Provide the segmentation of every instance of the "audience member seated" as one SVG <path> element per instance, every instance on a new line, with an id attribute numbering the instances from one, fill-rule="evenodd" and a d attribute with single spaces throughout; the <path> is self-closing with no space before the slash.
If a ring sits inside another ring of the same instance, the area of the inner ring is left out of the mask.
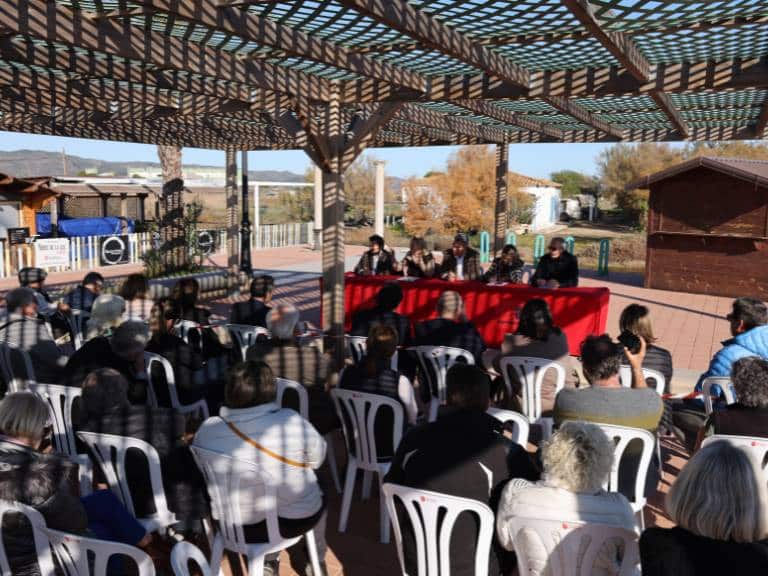
<path id="1" fill-rule="evenodd" d="M 171 298 L 178 310 L 180 319 L 197 323 L 202 326 L 209 325 L 210 310 L 198 304 L 199 291 L 200 289 L 199 282 L 194 278 L 185 278 L 178 281 L 172 289 Z"/>
<path id="2" fill-rule="evenodd" d="M 741 358 L 749 356 L 757 356 L 768 359 L 768 309 L 762 301 L 752 298 L 738 298 L 732 302 L 732 311 L 725 317 L 729 321 L 732 338 L 723 342 L 723 348 L 714 355 L 706 372 L 702 374 L 695 387 L 695 391 L 701 391 L 704 379 L 711 376 L 726 377 L 730 376 L 733 363 Z M 673 420 L 677 436 L 684 441 L 689 451 L 694 448 L 699 432 L 706 419 L 703 400 L 698 399 L 690 399 L 673 404 Z M 714 386 L 712 392 L 717 393 L 719 386 Z"/>
<path id="3" fill-rule="evenodd" d="M 436 263 L 432 254 L 427 249 L 426 241 L 420 237 L 413 237 L 410 242 L 410 248 L 399 265 L 404 276 L 416 278 L 431 278 L 435 275 L 436 267 Z"/>
<path id="4" fill-rule="evenodd" d="M 80 388 L 84 379 L 90 372 L 103 368 L 113 368 L 122 374 L 129 382 L 128 397 L 132 404 L 142 405 L 147 403 L 147 378 L 144 355 L 145 348 L 149 338 L 148 327 L 144 322 L 126 321 L 115 329 L 111 337 L 101 336 L 88 341 L 69 359 L 64 372 L 65 383 Z"/>
<path id="5" fill-rule="evenodd" d="M 444 291 L 438 300 L 437 307 L 438 318 L 415 324 L 415 345 L 444 346 L 464 349 L 472 354 L 477 365 L 481 365 L 483 352 L 486 346 L 480 334 L 474 325 L 464 317 L 463 301 L 459 293 L 452 291 Z"/>
<path id="6" fill-rule="evenodd" d="M 659 372 L 665 377 L 665 386 L 664 393 L 668 394 L 670 390 L 670 385 L 673 375 L 672 355 L 669 351 L 654 344 L 657 340 L 653 332 L 649 308 L 638 304 L 631 304 L 622 311 L 619 324 L 620 332 L 629 332 L 643 339 L 646 344 L 646 352 L 641 368 L 654 370 Z M 648 385 L 655 388 L 655 383 L 649 380 Z"/>
<path id="7" fill-rule="evenodd" d="M 524 550 L 531 564 L 537 568 L 530 576 L 549 574 L 547 556 L 536 535 L 531 534 L 525 529 L 514 535 L 509 528 L 513 517 L 534 518 L 567 522 L 582 522 L 613 526 L 635 531 L 635 517 L 628 500 L 621 493 L 607 492 L 602 488 L 610 473 L 613 459 L 613 443 L 598 426 L 584 422 L 570 422 L 563 425 L 544 447 L 542 452 L 543 480 L 533 483 L 521 479 L 511 480 L 503 490 L 496 517 L 497 537 L 506 550 Z M 598 553 L 591 576 L 606 576 L 618 574 L 617 562 L 622 554 L 621 545 L 608 540 Z"/>
<path id="8" fill-rule="evenodd" d="M 542 299 L 530 299 L 522 308 L 516 333 L 506 335 L 501 347 L 501 353 L 493 361 L 493 365 L 497 372 L 501 373 L 500 360 L 506 357 L 531 357 L 552 360 L 563 366 L 566 374 L 565 387 L 576 388 L 579 384 L 579 376 L 575 358 L 570 357 L 567 335 L 555 325 L 548 304 Z M 542 390 L 542 411 L 550 414 L 554 406 L 556 379 L 554 372 L 550 370 L 545 374 Z M 520 383 L 516 372 L 512 372 L 513 391 L 514 397 L 510 406 L 517 411 L 521 411 L 521 403 L 522 392 Z"/>
<path id="9" fill-rule="evenodd" d="M 91 372 L 83 382 L 78 430 L 129 437 L 145 441 L 154 447 L 159 456 L 166 500 L 169 509 L 174 512 L 182 525 L 177 527 L 180 531 L 198 528 L 197 532 L 202 535 L 202 526 L 198 523 L 207 513 L 207 507 L 204 481 L 185 441 L 187 424 L 183 415 L 177 414 L 168 408 L 151 408 L 144 406 L 133 406 L 129 403 L 127 394 L 128 382 L 119 372 L 109 367 Z M 147 464 L 143 455 L 130 451 L 127 456 L 126 469 L 127 478 L 137 517 L 145 517 L 154 512 L 153 496 Z"/>
<path id="10" fill-rule="evenodd" d="M 72 290 L 65 296 L 64 301 L 71 309 L 90 312 L 94 301 L 102 292 L 104 284 L 104 279 L 102 275 L 97 272 L 89 272 L 84 277 L 82 283 Z"/>
<path id="11" fill-rule="evenodd" d="M 736 395 L 737 402 L 728 406 L 721 410 L 715 410 L 708 418 L 702 430 L 702 438 L 716 434 L 768 438 L 768 360 L 757 357 L 745 357 L 735 362 L 732 367 L 731 379 Z"/>
<path id="12" fill-rule="evenodd" d="M 752 457 L 745 449 L 732 446 L 725 442 L 713 442 L 695 454 L 682 470 L 667 495 L 666 507 L 669 518 L 677 525 L 672 528 L 651 527 L 645 530 L 640 539 L 640 548 L 643 576 L 721 576 L 725 574 L 744 575 L 768 574 L 768 504 L 765 477 Z"/>
<path id="13" fill-rule="evenodd" d="M 384 238 L 376 234 L 369 237 L 370 247 L 361 257 L 355 268 L 355 274 L 360 275 L 391 275 L 396 273 L 398 266 L 394 252 L 386 249 L 385 246 Z"/>
<path id="14" fill-rule="evenodd" d="M 47 323 L 38 317 L 37 300 L 34 291 L 25 287 L 12 290 L 6 296 L 6 303 L 9 315 L 0 327 L 0 341 L 19 348 L 29 354 L 35 373 L 37 381 L 45 383 L 53 383 L 59 381 L 63 367 L 67 364 L 68 359 L 55 343 Z M 22 365 L 14 363 L 14 367 Z"/>
<path id="15" fill-rule="evenodd" d="M 272 309 L 269 305 L 273 298 L 274 286 L 274 280 L 272 276 L 266 275 L 261 275 L 252 279 L 250 286 L 250 299 L 245 302 L 238 302 L 233 304 L 231 308 L 230 318 L 230 322 L 234 324 L 239 324 L 257 326 L 266 328 L 266 315 Z"/>
<path id="16" fill-rule="evenodd" d="M 532 481 L 539 479 L 539 474 L 525 450 L 504 437 L 502 423 L 486 413 L 490 400 L 490 379 L 479 367 L 457 364 L 448 371 L 446 386 L 447 406 L 441 408 L 437 421 L 414 428 L 401 441 L 385 481 L 397 484 L 480 501 L 495 509 L 502 487 L 511 478 L 521 478 Z M 458 518 L 451 540 L 451 575 L 474 575 L 474 553 L 471 545 L 476 539 L 477 530 L 475 521 L 467 516 Z M 410 523 L 403 517 L 401 525 L 405 534 L 403 543 L 405 560 L 408 574 L 415 574 L 416 554 L 412 536 L 409 537 Z M 489 574 L 499 574 L 500 565 L 506 561 L 491 554 Z"/>
<path id="17" fill-rule="evenodd" d="M 98 337 L 109 337 L 113 333 L 114 329 L 124 321 L 124 316 L 126 308 L 125 300 L 120 296 L 112 294 L 103 294 L 95 299 L 91 311 L 91 315 L 88 321 L 85 337 L 87 341 Z"/>
<path id="18" fill-rule="evenodd" d="M 57 312 L 57 307 L 53 305 L 53 302 L 50 296 L 44 288 L 47 276 L 47 272 L 41 268 L 29 267 L 24 267 L 18 273 L 18 278 L 20 287 L 25 287 L 32 290 L 36 298 L 38 314 L 42 317 L 47 318 Z"/>
<path id="19" fill-rule="evenodd" d="M 522 283 L 524 261 L 520 258 L 516 247 L 512 244 L 508 244 L 503 247 L 501 256 L 494 258 L 488 270 L 483 276 L 483 281 L 491 283 L 508 283 L 517 284 Z"/>
<path id="20" fill-rule="evenodd" d="M 333 371 L 331 357 L 322 353 L 315 346 L 300 346 L 294 335 L 299 316 L 298 310 L 291 304 L 279 304 L 267 314 L 267 325 L 272 337 L 264 342 L 258 342 L 249 348 L 246 356 L 248 360 L 265 362 L 270 367 L 275 376 L 299 382 L 307 389 L 309 400 L 309 420 L 318 431 L 324 435 L 337 428 L 339 424 L 333 403 L 328 392 Z"/>
<path id="21" fill-rule="evenodd" d="M 77 495 L 77 466 L 59 455 L 43 452 L 50 449 L 49 408 L 43 399 L 29 392 L 18 392 L 6 396 L 0 403 L 0 499 L 24 504 L 38 511 L 43 517 L 48 528 L 75 534 L 94 536 L 101 539 L 117 541 L 146 548 L 151 542 L 151 537 L 109 490 L 97 491 L 81 499 Z M 31 529 L 26 521 L 20 517 L 6 515 L 3 524 L 3 540 L 12 575 L 40 576 Z"/>
<path id="22" fill-rule="evenodd" d="M 391 360 L 397 349 L 398 337 L 394 329 L 385 325 L 378 325 L 371 328 L 367 341 L 367 354 L 357 365 L 349 366 L 344 369 L 338 387 L 362 392 L 387 396 L 400 401 L 403 406 L 407 423 L 412 425 L 416 423 L 418 409 L 415 398 L 413 386 L 407 377 L 391 369 Z"/>
<path id="23" fill-rule="evenodd" d="M 149 324 L 151 335 L 146 347 L 147 352 L 158 354 L 168 360 L 173 367 L 177 394 L 180 402 L 185 405 L 193 403 L 206 396 L 206 387 L 204 381 L 201 385 L 196 382 L 195 373 L 204 367 L 203 356 L 181 338 L 172 333 L 172 328 L 178 320 L 177 311 L 171 300 L 166 298 L 158 301 L 153 308 Z M 166 387 L 160 386 L 155 386 L 155 391 L 161 405 L 170 405 Z M 157 380 L 153 372 L 153 382 Z"/>
<path id="24" fill-rule="evenodd" d="M 478 252 L 470 247 L 467 235 L 463 233 L 458 233 L 455 237 L 452 247 L 444 252 L 442 262 L 440 268 L 439 277 L 448 281 L 475 280 L 482 280 L 483 272 L 480 266 L 480 256 Z"/>
<path id="25" fill-rule="evenodd" d="M 381 288 L 376 297 L 376 305 L 372 308 L 358 311 L 353 315 L 350 336 L 367 336 L 372 327 L 382 325 L 388 326 L 394 329 L 398 337 L 398 344 L 405 347 L 410 341 L 410 322 L 408 318 L 395 312 L 395 309 L 402 303 L 403 293 L 401 288 L 397 283 L 392 283 Z"/>
<path id="26" fill-rule="evenodd" d="M 548 249 L 548 253 L 541 257 L 531 278 L 530 284 L 535 287 L 544 288 L 574 287 L 578 286 L 579 274 L 577 257 L 566 251 L 564 238 L 556 237 L 551 240 Z"/>
<path id="27" fill-rule="evenodd" d="M 120 296 L 125 300 L 126 306 L 126 310 L 124 316 L 125 320 L 137 320 L 147 322 L 149 321 L 154 302 L 150 296 L 150 288 L 148 280 L 144 274 L 136 273 L 128 276 L 123 283 L 120 290 Z"/>
<path id="28" fill-rule="evenodd" d="M 326 553 L 325 532 L 326 515 L 324 495 L 314 472 L 325 460 L 326 444 L 321 434 L 295 411 L 281 408 L 275 403 L 276 387 L 274 375 L 266 363 L 249 361 L 237 365 L 232 369 L 225 390 L 225 402 L 218 416 L 205 421 L 195 436 L 194 445 L 209 450 L 216 451 L 239 460 L 256 464 L 263 471 L 265 480 L 275 482 L 280 533 L 285 538 L 297 537 L 314 528 L 319 557 L 323 559 Z M 257 515 L 258 503 L 249 497 L 260 492 L 255 478 L 245 477 L 241 479 L 240 510 L 246 542 L 266 541 L 266 529 L 263 516 Z M 277 576 L 279 571 L 277 554 L 267 556 L 264 576 Z"/>

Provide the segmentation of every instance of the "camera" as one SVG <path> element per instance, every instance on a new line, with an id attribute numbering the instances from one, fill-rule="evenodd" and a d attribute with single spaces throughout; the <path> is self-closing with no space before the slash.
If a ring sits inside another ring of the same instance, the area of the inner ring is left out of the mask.
<path id="1" fill-rule="evenodd" d="M 636 354 L 640 351 L 641 347 L 641 342 L 639 337 L 633 333 L 629 331 L 623 331 L 618 337 L 619 343 L 628 349 L 631 354 Z"/>

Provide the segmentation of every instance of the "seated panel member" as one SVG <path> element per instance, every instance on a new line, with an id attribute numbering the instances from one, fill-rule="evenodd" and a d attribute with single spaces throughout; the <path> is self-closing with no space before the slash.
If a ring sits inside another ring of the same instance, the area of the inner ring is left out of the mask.
<path id="1" fill-rule="evenodd" d="M 385 245 L 384 238 L 379 235 L 375 234 L 369 237 L 370 249 L 363 254 L 355 268 L 355 274 L 360 275 L 392 275 L 396 273 L 397 269 L 397 262 L 393 251 L 386 250 Z"/>
<path id="2" fill-rule="evenodd" d="M 508 244 L 503 247 L 501 256 L 495 258 L 488 270 L 483 277 L 484 282 L 507 283 L 518 284 L 522 282 L 524 262 L 519 256 L 517 249 L 513 244 Z"/>
<path id="3" fill-rule="evenodd" d="M 410 248 L 401 262 L 401 269 L 404 276 L 422 278 L 431 278 L 435 275 L 436 269 L 436 263 L 434 257 L 427 249 L 425 240 L 420 237 L 412 237 L 410 244 Z"/>
<path id="4" fill-rule="evenodd" d="M 480 258 L 479 253 L 470 247 L 467 235 L 461 232 L 455 236 L 452 248 L 444 252 L 442 263 L 440 269 L 440 278 L 450 281 L 467 280 L 481 280 L 483 275 L 480 265 Z"/>
<path id="5" fill-rule="evenodd" d="M 530 282 L 532 286 L 543 288 L 574 287 L 578 286 L 578 262 L 576 257 L 565 250 L 565 242 L 563 238 L 557 237 L 552 239 L 548 247 L 549 253 L 541 257 Z"/>

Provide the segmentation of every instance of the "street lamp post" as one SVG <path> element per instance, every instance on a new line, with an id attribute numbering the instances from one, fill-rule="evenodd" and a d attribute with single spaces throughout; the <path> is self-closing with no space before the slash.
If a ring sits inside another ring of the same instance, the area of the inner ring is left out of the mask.
<path id="1" fill-rule="evenodd" d="M 249 216 L 248 183 L 248 167 L 247 150 L 243 150 L 241 155 L 242 173 L 242 216 L 240 232 L 241 232 L 240 270 L 249 275 L 252 273 L 251 257 L 251 224 Z"/>

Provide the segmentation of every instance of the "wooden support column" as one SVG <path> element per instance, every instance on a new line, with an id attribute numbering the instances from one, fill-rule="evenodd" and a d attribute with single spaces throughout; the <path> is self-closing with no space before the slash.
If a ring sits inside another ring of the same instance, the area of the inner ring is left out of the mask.
<path id="1" fill-rule="evenodd" d="M 54 198 L 49 204 L 50 216 L 51 230 L 51 234 L 54 238 L 58 237 L 58 219 L 59 221 L 58 212 L 59 214 L 58 205 L 58 198 Z"/>
<path id="2" fill-rule="evenodd" d="M 147 194 L 138 194 L 138 204 L 137 208 L 138 212 L 137 217 L 138 221 L 144 223 L 146 220 L 146 202 Z"/>
<path id="3" fill-rule="evenodd" d="M 496 185 L 495 218 L 495 230 L 493 248 L 495 256 L 499 256 L 502 249 L 506 241 L 506 236 L 508 224 L 508 145 L 504 144 L 496 144 L 496 173 L 495 177 Z"/>
<path id="4" fill-rule="evenodd" d="M 237 219 L 238 206 L 237 171 L 236 151 L 227 149 L 225 163 L 225 182 L 227 241 L 227 267 L 230 274 L 236 274 L 239 260 L 239 248 L 238 235 L 239 231 Z"/>
<path id="5" fill-rule="evenodd" d="M 128 217 L 127 194 L 121 192 L 120 197 L 120 215 L 123 219 Z"/>
<path id="6" fill-rule="evenodd" d="M 314 220 L 313 224 L 314 240 L 313 250 L 320 250 L 322 245 L 323 213 L 323 172 L 321 168 L 316 165 L 314 171 Z"/>
<path id="7" fill-rule="evenodd" d="M 106 194 L 100 194 L 100 214 L 102 218 L 108 216 L 108 200 L 109 196 Z"/>
<path id="8" fill-rule="evenodd" d="M 343 176 L 339 170 L 323 170 L 322 180 L 323 188 L 323 213 L 322 218 L 323 226 L 322 239 L 323 295 L 322 302 L 323 328 L 328 338 L 327 342 L 332 350 L 338 366 L 342 366 L 344 355 L 344 317 L 345 313 L 344 294 L 345 248 L 344 206 L 345 202 Z"/>

